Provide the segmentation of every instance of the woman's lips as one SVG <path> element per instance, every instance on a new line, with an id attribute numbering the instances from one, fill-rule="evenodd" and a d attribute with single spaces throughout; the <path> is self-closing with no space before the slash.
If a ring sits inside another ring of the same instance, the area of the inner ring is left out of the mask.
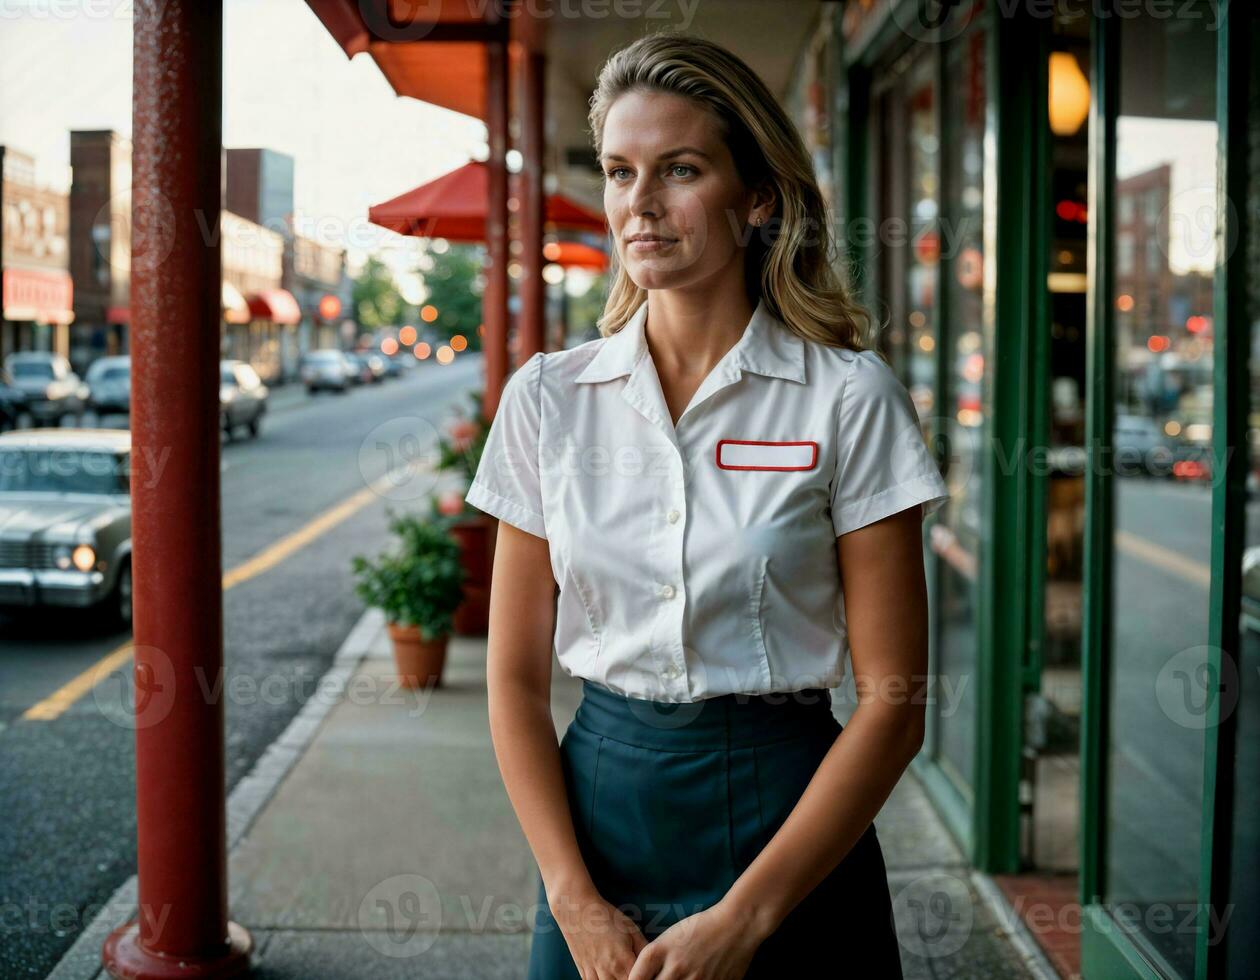
<path id="1" fill-rule="evenodd" d="M 677 240 L 669 239 L 641 239 L 629 241 L 629 249 L 636 252 L 650 252 L 663 250 L 677 244 Z"/>

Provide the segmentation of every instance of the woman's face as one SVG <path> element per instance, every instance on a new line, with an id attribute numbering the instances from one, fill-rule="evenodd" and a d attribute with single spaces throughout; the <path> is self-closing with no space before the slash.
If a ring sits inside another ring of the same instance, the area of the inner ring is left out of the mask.
<path id="1" fill-rule="evenodd" d="M 743 248 L 753 230 L 748 221 L 771 216 L 771 204 L 743 185 L 714 116 L 688 99 L 664 93 L 629 92 L 615 100 L 606 117 L 603 136 L 604 206 L 621 262 L 638 287 L 649 290 L 685 287 L 700 281 L 720 279 L 722 272 L 733 269 L 743 279 Z M 639 235 L 660 236 L 658 241 L 635 243 L 632 238 Z"/>

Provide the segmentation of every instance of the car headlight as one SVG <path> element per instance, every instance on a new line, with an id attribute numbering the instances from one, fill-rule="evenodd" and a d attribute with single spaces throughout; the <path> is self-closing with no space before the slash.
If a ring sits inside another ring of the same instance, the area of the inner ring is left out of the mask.
<path id="1" fill-rule="evenodd" d="M 96 554 L 94 550 L 90 545 L 84 544 L 80 544 L 74 548 L 71 558 L 75 567 L 82 572 L 87 572 L 92 570 L 96 563 Z"/>

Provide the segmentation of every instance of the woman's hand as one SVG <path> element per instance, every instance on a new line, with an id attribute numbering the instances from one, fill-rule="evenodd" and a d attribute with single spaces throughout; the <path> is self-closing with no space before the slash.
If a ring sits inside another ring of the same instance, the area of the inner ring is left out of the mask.
<path id="1" fill-rule="evenodd" d="M 740 915 L 730 903 L 719 902 L 709 908 L 685 918 L 671 926 L 645 946 L 635 961 L 627 980 L 652 980 L 658 976 L 676 980 L 742 980 L 763 938 L 746 915 Z"/>
<path id="2" fill-rule="evenodd" d="M 647 940 L 635 922 L 596 892 L 583 892 L 576 895 L 569 893 L 550 905 L 552 914 L 561 930 L 582 980 L 626 980 L 640 950 L 646 947 Z"/>

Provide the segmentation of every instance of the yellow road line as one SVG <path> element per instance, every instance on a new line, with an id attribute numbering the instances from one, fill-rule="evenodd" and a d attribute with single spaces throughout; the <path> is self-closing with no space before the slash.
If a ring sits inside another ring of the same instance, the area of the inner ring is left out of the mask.
<path id="1" fill-rule="evenodd" d="M 280 539 L 252 558 L 223 574 L 222 589 L 226 591 L 267 571 L 368 504 L 390 485 L 388 474 L 375 483 L 362 489 L 318 516 L 294 532 Z M 28 708 L 20 717 L 24 720 L 54 720 L 88 691 L 100 680 L 125 663 L 131 657 L 133 642 L 130 639 L 45 698 Z"/>
<path id="2" fill-rule="evenodd" d="M 20 718 L 27 720 L 51 720 L 56 718 L 87 692 L 99 681 L 130 659 L 132 651 L 132 643 L 128 641 L 114 650 L 53 693 L 28 709 Z"/>
<path id="3" fill-rule="evenodd" d="M 1206 589 L 1210 587 L 1211 577 L 1211 570 L 1209 565 L 1189 558 L 1177 552 L 1139 537 L 1129 532 L 1115 531 L 1115 537 L 1119 548 L 1130 555 Z"/>

